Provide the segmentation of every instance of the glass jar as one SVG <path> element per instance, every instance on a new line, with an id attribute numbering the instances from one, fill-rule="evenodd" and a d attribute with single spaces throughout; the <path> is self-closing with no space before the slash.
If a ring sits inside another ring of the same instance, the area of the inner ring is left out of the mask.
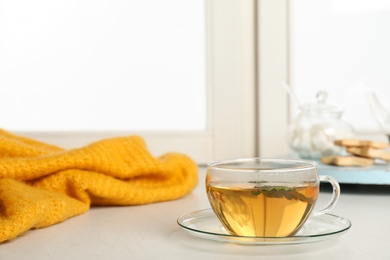
<path id="1" fill-rule="evenodd" d="M 300 158 L 311 159 L 319 159 L 325 156 L 338 155 L 342 154 L 343 150 L 342 147 L 334 145 L 334 141 L 338 139 L 352 138 L 354 135 L 354 131 L 351 125 L 345 122 L 341 118 L 344 111 L 341 107 L 326 104 L 327 93 L 323 91 L 317 92 L 317 103 L 313 104 L 307 104 L 300 107 L 300 114 L 291 122 L 288 132 L 288 143 L 291 149 L 298 154 Z"/>

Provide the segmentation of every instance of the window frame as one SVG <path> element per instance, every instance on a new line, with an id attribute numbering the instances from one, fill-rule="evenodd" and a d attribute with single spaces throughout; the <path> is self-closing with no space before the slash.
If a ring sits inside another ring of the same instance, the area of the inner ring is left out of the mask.
<path id="1" fill-rule="evenodd" d="M 281 84 L 283 80 L 289 83 L 289 32 L 288 27 L 289 9 L 288 0 L 259 0 L 257 7 L 257 31 L 258 39 L 257 43 L 258 53 L 257 57 L 258 63 L 257 69 L 258 79 L 258 93 L 257 97 L 258 101 L 258 143 L 259 155 L 263 157 L 273 157 L 288 156 L 290 152 L 287 141 L 287 132 L 289 120 L 289 100 L 286 93 Z"/>
<path id="2" fill-rule="evenodd" d="M 257 152 L 256 147 L 257 130 L 256 125 L 256 81 L 255 10 L 255 0 L 246 1 L 234 0 L 230 1 L 222 0 L 206 1 L 206 34 L 207 100 L 207 129 L 203 131 L 147 131 L 89 132 L 69 132 L 65 131 L 53 132 L 35 132 L 21 131 L 15 133 L 69 149 L 80 147 L 104 138 L 129 135 L 140 135 L 144 138 L 151 153 L 156 156 L 169 152 L 179 152 L 188 154 L 198 165 L 203 165 L 212 160 L 217 160 L 226 158 L 255 156 Z"/>

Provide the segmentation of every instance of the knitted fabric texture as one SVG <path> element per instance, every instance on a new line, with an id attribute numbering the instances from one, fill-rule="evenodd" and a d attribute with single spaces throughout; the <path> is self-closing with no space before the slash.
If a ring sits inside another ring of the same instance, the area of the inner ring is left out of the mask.
<path id="1" fill-rule="evenodd" d="M 14 135 L 0 129 L 0 243 L 12 239 L 31 229 L 47 227 L 88 211 L 91 205 L 138 205 L 173 200 L 185 196 L 195 188 L 198 182 L 198 170 L 196 164 L 186 155 L 178 153 L 169 153 L 157 158 L 153 157 L 148 151 L 144 140 L 138 136 L 121 137 L 102 140 L 79 149 L 68 150 L 31 139 Z"/>

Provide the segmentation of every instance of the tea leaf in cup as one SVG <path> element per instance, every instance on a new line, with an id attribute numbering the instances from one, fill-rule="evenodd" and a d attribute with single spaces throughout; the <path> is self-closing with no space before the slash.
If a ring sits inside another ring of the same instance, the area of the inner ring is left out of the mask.
<path id="1" fill-rule="evenodd" d="M 254 190 L 250 193 L 254 196 L 258 196 L 261 194 L 266 197 L 271 198 L 285 198 L 289 200 L 297 200 L 309 203 L 313 203 L 313 199 L 309 198 L 302 194 L 296 191 L 294 187 L 280 187 L 260 186 L 255 186 L 256 190 Z"/>

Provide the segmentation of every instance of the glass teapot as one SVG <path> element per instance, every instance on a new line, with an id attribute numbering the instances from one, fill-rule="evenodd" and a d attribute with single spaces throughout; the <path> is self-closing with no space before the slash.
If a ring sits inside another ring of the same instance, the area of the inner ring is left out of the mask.
<path id="1" fill-rule="evenodd" d="M 317 99 L 317 103 L 304 105 L 300 106 L 300 113 L 290 124 L 288 132 L 288 143 L 291 149 L 298 154 L 300 158 L 311 159 L 319 159 L 324 156 L 338 155 L 343 152 L 341 147 L 334 145 L 334 141 L 338 139 L 351 138 L 354 136 L 354 131 L 351 125 L 345 122 L 341 118 L 344 111 L 341 107 L 326 104 L 327 93 L 325 91 L 321 91 L 316 94 Z"/>

